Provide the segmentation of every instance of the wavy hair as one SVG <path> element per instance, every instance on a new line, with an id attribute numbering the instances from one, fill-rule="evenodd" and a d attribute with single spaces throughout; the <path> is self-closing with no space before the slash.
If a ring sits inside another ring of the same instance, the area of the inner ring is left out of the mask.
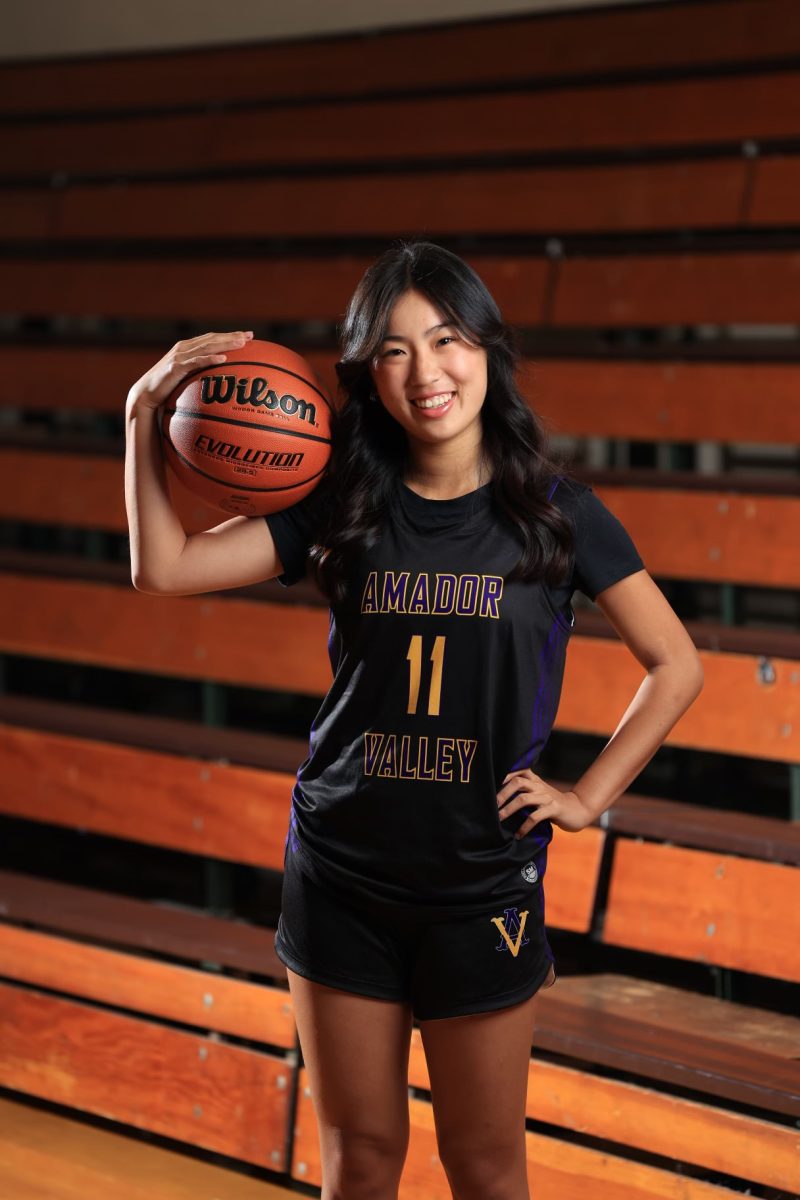
<path id="1" fill-rule="evenodd" d="M 331 455 L 324 480 L 329 486 L 325 525 L 310 556 L 310 569 L 321 591 L 332 603 L 343 601 L 349 569 L 362 552 L 376 542 L 389 510 L 390 501 L 410 461 L 407 434 L 380 402 L 371 401 L 372 379 L 367 366 L 381 345 L 395 301 L 411 288 L 423 293 L 468 342 L 482 346 L 487 351 L 487 391 L 481 411 L 483 460 L 491 469 L 492 504 L 519 537 L 521 556 L 506 580 L 543 579 L 553 586 L 569 576 L 575 551 L 572 523 L 546 497 L 553 474 L 568 474 L 563 457 L 552 451 L 546 429 L 519 392 L 516 376 L 521 357 L 514 329 L 504 322 L 497 304 L 478 274 L 458 255 L 434 243 L 416 238 L 398 240 L 368 267 L 357 286 L 338 329 L 342 356 L 336 364 L 339 400 L 332 420 Z"/>

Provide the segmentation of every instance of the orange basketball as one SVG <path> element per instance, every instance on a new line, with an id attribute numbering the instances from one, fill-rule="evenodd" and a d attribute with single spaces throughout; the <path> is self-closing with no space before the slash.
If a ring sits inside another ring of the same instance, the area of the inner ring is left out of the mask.
<path id="1" fill-rule="evenodd" d="M 302 356 L 279 344 L 256 340 L 226 353 L 227 362 L 204 367 L 186 376 L 164 404 L 161 427 L 167 462 L 187 488 L 224 513 L 254 516 L 275 512 L 295 504 L 316 487 L 330 456 L 331 403 L 313 370 Z"/>

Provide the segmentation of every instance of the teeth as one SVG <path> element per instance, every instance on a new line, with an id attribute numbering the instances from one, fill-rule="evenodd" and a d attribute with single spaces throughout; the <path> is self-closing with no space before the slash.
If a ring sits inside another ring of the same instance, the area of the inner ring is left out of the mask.
<path id="1" fill-rule="evenodd" d="M 454 393 L 451 392 L 447 393 L 443 393 L 429 399 L 415 402 L 417 407 L 426 408 L 435 408 L 440 407 L 448 402 Z"/>

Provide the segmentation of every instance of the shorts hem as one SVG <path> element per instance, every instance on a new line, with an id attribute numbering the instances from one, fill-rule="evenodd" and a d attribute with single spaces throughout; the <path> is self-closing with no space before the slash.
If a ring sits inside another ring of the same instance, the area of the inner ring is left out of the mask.
<path id="1" fill-rule="evenodd" d="M 535 977 L 533 981 L 513 991 L 483 998 L 457 1005 L 449 1006 L 447 1012 L 438 1011 L 423 1013 L 414 1008 L 414 1019 L 419 1020 L 438 1020 L 453 1017 L 472 1015 L 499 1010 L 527 1000 L 539 990 L 547 977 L 554 960 L 550 958 L 546 958 L 544 971 Z"/>
<path id="2" fill-rule="evenodd" d="M 274 944 L 276 954 L 283 964 L 310 981 L 367 997 L 409 1004 L 408 997 L 399 995 L 376 984 L 367 981 L 357 980 L 330 972 L 320 972 L 286 950 L 284 944 L 275 937 Z"/>

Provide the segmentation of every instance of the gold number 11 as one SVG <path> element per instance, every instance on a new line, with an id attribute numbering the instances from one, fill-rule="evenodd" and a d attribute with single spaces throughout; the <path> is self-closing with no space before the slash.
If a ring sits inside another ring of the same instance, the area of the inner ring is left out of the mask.
<path id="1" fill-rule="evenodd" d="M 435 638 L 433 650 L 430 657 L 433 665 L 428 705 L 428 715 L 435 716 L 440 715 L 440 704 L 444 651 L 446 638 L 442 634 Z M 412 635 L 407 655 L 410 667 L 408 714 L 416 714 L 422 671 L 422 635 Z"/>

